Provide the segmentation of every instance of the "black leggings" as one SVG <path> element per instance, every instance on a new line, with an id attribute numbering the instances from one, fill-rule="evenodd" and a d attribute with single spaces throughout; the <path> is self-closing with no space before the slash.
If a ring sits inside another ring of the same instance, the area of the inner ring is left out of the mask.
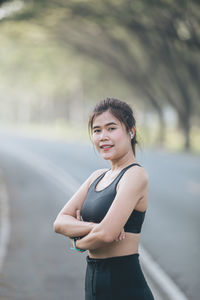
<path id="1" fill-rule="evenodd" d="M 95 259 L 88 256 L 86 257 L 87 265 L 85 281 L 85 300 L 154 300 L 153 296 L 142 271 L 139 260 L 139 253 L 134 254 L 107 258 L 100 259 L 102 258 Z"/>

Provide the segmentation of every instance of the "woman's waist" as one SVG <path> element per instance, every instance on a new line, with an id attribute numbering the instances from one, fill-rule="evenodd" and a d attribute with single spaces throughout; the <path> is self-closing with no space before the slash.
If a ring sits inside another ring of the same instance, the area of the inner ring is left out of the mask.
<path id="1" fill-rule="evenodd" d="M 140 238 L 140 234 L 126 233 L 126 238 L 120 241 L 112 241 L 114 242 L 108 244 L 105 246 L 100 248 L 94 249 L 89 250 L 89 257 L 94 258 L 104 258 L 108 257 L 121 256 L 133 254 L 138 253 L 139 242 Z"/>

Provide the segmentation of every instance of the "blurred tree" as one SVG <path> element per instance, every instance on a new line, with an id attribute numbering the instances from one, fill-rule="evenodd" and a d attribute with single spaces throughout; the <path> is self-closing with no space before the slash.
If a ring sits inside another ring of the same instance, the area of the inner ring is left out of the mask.
<path id="1" fill-rule="evenodd" d="M 87 1 L 77 0 L 55 0 L 50 2 L 46 0 L 26 1 L 26 6 L 23 10 L 6 19 L 21 22 L 28 20 L 36 23 L 47 31 L 50 37 L 54 39 L 61 47 L 72 45 L 79 55 L 85 55 L 108 66 L 129 84 L 132 90 L 137 93 L 142 100 L 150 104 L 157 111 L 160 121 L 160 144 L 164 138 L 164 131 L 163 108 L 169 104 L 176 110 L 179 118 L 179 123 L 184 132 L 186 149 L 190 149 L 190 131 L 192 116 L 199 113 L 199 96 L 200 92 L 199 81 L 199 69 L 200 27 L 199 22 L 200 10 L 198 1 L 179 0 L 175 2 L 168 0 L 137 0 L 133 1 L 127 0 L 104 0 L 100 1 L 94 0 Z"/>
<path id="2" fill-rule="evenodd" d="M 88 39 L 78 37 L 74 34 L 67 35 L 67 39 L 76 46 L 79 52 L 83 52 L 96 59 L 100 59 L 120 73 L 130 84 L 148 99 L 157 111 L 160 118 L 161 130 L 160 139 L 161 143 L 164 135 L 164 127 L 162 107 L 163 103 L 158 95 L 162 96 L 162 99 L 170 104 L 177 111 L 181 127 L 184 131 L 185 139 L 185 148 L 190 149 L 190 141 L 189 137 L 191 116 L 195 111 L 195 103 L 190 86 L 192 82 L 192 88 L 199 96 L 199 58 L 197 61 L 197 52 L 199 55 L 200 41 L 198 21 L 200 12 L 198 4 L 193 1 L 176 1 L 176 3 L 169 1 L 117 1 L 105 0 L 98 4 L 96 0 L 87 2 L 77 1 L 67 2 L 71 10 L 71 15 L 77 19 L 79 24 L 84 24 L 81 34 L 85 37 L 85 32 L 92 42 L 88 43 Z M 96 31 L 91 27 L 99 25 Z M 171 88 L 176 91 L 176 94 L 171 93 Z M 100 38 L 99 43 L 96 34 L 96 32 Z M 167 76 L 166 80 L 160 79 Z"/>

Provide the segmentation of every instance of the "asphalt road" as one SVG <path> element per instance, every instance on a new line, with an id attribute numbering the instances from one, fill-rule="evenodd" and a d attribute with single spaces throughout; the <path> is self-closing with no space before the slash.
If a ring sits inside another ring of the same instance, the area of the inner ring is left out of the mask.
<path id="1" fill-rule="evenodd" d="M 73 189 L 63 189 L 59 184 L 56 176 L 51 176 L 44 172 L 44 166 L 49 161 L 60 170 L 66 171 L 78 182 L 83 182 L 93 170 L 109 165 L 100 159 L 91 146 L 64 142 L 55 142 L 9 136 L 0 133 L 0 167 L 3 171 L 6 181 L 9 194 L 10 204 L 11 236 L 7 254 L 0 277 L 0 299 L 14 300 L 77 299 L 83 299 L 85 260 L 86 253 L 82 254 L 71 252 L 69 240 L 54 233 L 52 225 L 57 213 L 69 198 L 75 185 L 73 181 L 67 184 Z M 138 151 L 137 159 L 148 171 L 150 180 L 149 189 L 149 204 L 141 237 L 141 243 L 153 258 L 187 296 L 191 300 L 199 299 L 200 289 L 199 285 L 200 271 L 199 265 L 200 257 L 199 222 L 200 174 L 200 158 L 187 154 L 175 155 L 163 151 L 147 150 Z M 40 161 L 33 158 L 39 157 Z"/>

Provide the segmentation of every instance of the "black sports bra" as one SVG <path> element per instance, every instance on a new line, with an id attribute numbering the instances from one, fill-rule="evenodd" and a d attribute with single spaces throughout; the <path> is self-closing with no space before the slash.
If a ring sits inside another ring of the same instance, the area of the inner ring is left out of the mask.
<path id="1" fill-rule="evenodd" d="M 81 213 L 83 221 L 98 223 L 100 223 L 105 216 L 109 209 L 115 197 L 116 193 L 116 188 L 119 181 L 123 175 L 126 171 L 126 170 L 135 165 L 141 166 L 137 163 L 133 163 L 122 170 L 118 175 L 113 181 L 113 182 L 103 189 L 99 191 L 96 190 L 96 186 L 106 173 L 107 171 L 100 175 L 90 186 L 85 200 L 81 210 Z M 124 227 L 125 232 L 140 233 L 141 229 L 144 219 L 146 211 L 142 212 L 138 211 L 134 209 L 131 214 Z"/>

